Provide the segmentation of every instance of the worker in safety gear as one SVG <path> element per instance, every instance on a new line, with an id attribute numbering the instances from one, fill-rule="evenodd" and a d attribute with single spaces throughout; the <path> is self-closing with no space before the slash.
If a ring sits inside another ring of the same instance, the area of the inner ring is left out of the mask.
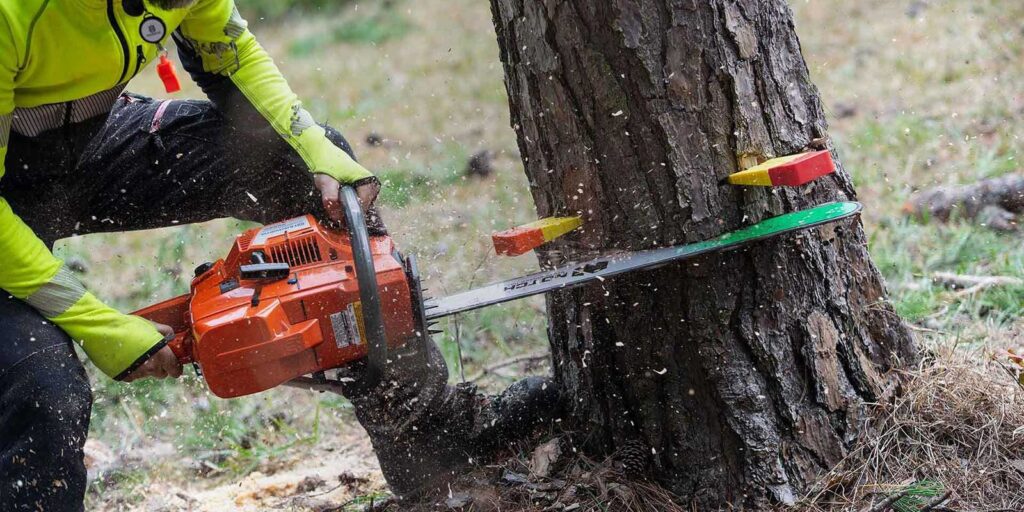
<path id="1" fill-rule="evenodd" d="M 381 186 L 353 157 L 351 149 L 339 132 L 314 122 L 230 0 L 0 0 L 0 243 L 0 510 L 81 510 L 86 481 L 82 449 L 88 430 L 92 396 L 86 374 L 72 346 L 77 343 L 95 366 L 109 378 L 125 381 L 180 376 L 183 370 L 166 344 L 168 328 L 114 310 L 85 288 L 66 265 L 51 254 L 52 243 L 62 238 L 90 233 L 140 230 L 231 217 L 267 223 L 310 213 L 340 222 L 339 186 L 353 185 L 377 230 L 384 229 L 371 206 Z M 436 486 L 469 460 L 526 431 L 536 421 L 549 417 L 557 396 L 545 378 L 520 381 L 499 397 L 483 397 L 467 386 L 448 386 L 445 363 L 432 343 L 396 358 L 379 386 L 362 388 L 357 378 L 345 391 L 378 453 L 386 477 L 398 494 L 411 494 Z M 124 93 L 125 84 L 159 58 L 173 39 L 180 61 L 210 101 L 160 100 Z"/>

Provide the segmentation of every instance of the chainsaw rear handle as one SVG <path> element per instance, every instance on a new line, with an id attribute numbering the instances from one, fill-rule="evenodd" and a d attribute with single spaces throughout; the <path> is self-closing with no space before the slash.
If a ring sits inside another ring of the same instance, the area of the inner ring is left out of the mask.
<path id="1" fill-rule="evenodd" d="M 165 338 L 167 345 L 175 355 L 180 363 L 184 365 L 194 362 L 191 350 L 191 343 L 189 339 L 190 335 L 186 332 L 178 332 Z"/>
<path id="2" fill-rule="evenodd" d="M 169 346 L 182 364 L 193 362 L 192 349 L 191 328 L 187 320 L 189 304 L 191 299 L 191 294 L 186 294 L 158 303 L 132 313 L 156 323 L 167 325 L 174 330 L 174 335 L 166 337 L 162 342 Z"/>
<path id="3" fill-rule="evenodd" d="M 340 196 L 350 237 L 357 280 L 362 305 L 361 310 L 368 350 L 367 365 L 362 384 L 367 387 L 375 386 L 382 377 L 384 368 L 388 360 L 388 350 L 378 283 L 364 215 L 355 190 L 352 186 L 342 186 Z"/>

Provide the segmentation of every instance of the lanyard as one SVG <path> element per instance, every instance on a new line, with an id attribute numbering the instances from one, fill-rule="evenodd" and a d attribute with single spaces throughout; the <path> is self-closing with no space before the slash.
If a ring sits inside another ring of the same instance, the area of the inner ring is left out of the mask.
<path id="1" fill-rule="evenodd" d="M 167 25 L 162 19 L 147 10 L 142 0 L 125 0 L 123 4 L 125 12 L 131 16 L 144 16 L 139 28 L 139 34 L 143 41 L 157 46 L 160 54 L 159 62 L 157 66 L 157 73 L 163 83 L 167 93 L 175 93 L 181 91 L 181 85 L 174 64 L 168 57 L 168 52 L 162 43 L 167 34 Z"/>

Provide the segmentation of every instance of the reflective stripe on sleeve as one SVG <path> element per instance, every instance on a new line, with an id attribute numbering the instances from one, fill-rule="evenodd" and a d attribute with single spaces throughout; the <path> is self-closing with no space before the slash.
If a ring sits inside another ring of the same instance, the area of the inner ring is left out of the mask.
<path id="1" fill-rule="evenodd" d="M 244 34 L 248 27 L 248 24 L 241 15 L 236 5 L 225 27 L 224 32 L 227 36 L 233 40 L 237 40 Z"/>
<path id="2" fill-rule="evenodd" d="M 23 136 L 34 137 L 45 131 L 65 126 L 66 122 L 77 123 L 102 115 L 108 114 L 124 89 L 123 85 L 67 103 L 51 104 L 28 108 L 15 108 L 11 130 Z M 70 112 L 67 111 L 70 104 Z"/>
<path id="3" fill-rule="evenodd" d="M 310 128 L 316 124 L 314 118 L 306 109 L 302 108 L 301 104 L 299 103 L 293 105 L 293 114 L 291 122 L 291 132 L 293 136 L 300 136 L 306 129 Z"/>
<path id="4" fill-rule="evenodd" d="M 64 313 L 80 300 L 86 294 L 86 289 L 66 266 L 62 266 L 53 278 L 25 299 L 26 302 L 35 308 L 47 318 L 54 318 Z"/>
<path id="5" fill-rule="evenodd" d="M 9 114 L 7 115 L 0 115 L 0 148 L 8 146 L 9 141 L 9 134 L 13 117 L 13 116 Z M 2 165 L 1 161 L 0 165 Z"/>

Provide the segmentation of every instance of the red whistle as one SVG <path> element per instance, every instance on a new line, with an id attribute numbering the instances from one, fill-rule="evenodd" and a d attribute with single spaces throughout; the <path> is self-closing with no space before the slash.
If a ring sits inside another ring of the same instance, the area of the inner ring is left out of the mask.
<path id="1" fill-rule="evenodd" d="M 165 55 L 161 55 L 160 60 L 157 66 L 157 72 L 165 87 L 166 93 L 175 93 L 181 91 L 181 84 L 174 65 L 172 61 Z"/>

